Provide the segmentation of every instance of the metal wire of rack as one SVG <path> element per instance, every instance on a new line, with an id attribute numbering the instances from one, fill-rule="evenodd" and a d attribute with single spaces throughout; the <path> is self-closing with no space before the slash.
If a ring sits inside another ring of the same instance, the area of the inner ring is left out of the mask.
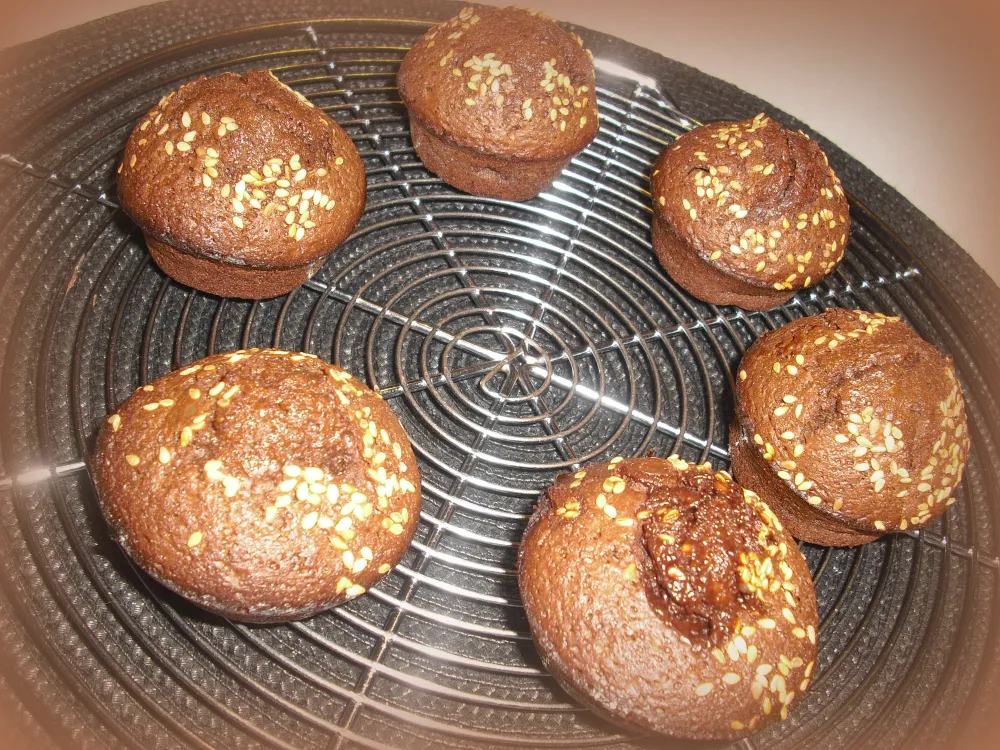
<path id="1" fill-rule="evenodd" d="M 19 654 L 33 676 L 7 668 L 4 675 L 30 710 L 49 717 L 61 741 L 81 746 L 190 747 L 644 747 L 650 742 L 600 723 L 562 693 L 537 662 L 517 594 L 514 566 L 517 543 L 537 494 L 558 473 L 601 456 L 674 453 L 725 467 L 731 374 L 743 351 L 760 332 L 834 305 L 898 314 L 954 358 L 968 398 L 974 454 L 952 512 L 931 526 L 853 550 L 803 546 L 815 578 L 822 620 L 818 679 L 790 720 L 740 743 L 743 748 L 902 746 L 937 735 L 943 743 L 962 726 L 985 676 L 981 654 L 997 650 L 998 428 L 995 365 L 911 251 L 862 205 L 852 200 L 854 228 L 848 253 L 835 275 L 764 314 L 705 304 L 685 294 L 659 268 L 649 246 L 648 166 L 666 144 L 693 125 L 653 79 L 599 59 L 600 135 L 540 198 L 521 205 L 460 194 L 426 171 L 413 152 L 394 77 L 407 43 L 426 23 L 377 19 L 326 19 L 253 27 L 153 53 L 62 98 L 23 127 L 30 152 L 48 154 L 44 167 L 16 153 L 0 154 L 0 338 L 5 342 L 0 397 L 0 536 L 2 543 L 0 645 L 22 638 Z M 270 345 L 311 351 L 360 375 L 391 404 L 411 436 L 424 476 L 421 528 L 403 563 L 369 595 L 305 622 L 273 627 L 240 626 L 204 615 L 142 576 L 107 537 L 85 470 L 89 440 L 101 419 L 140 384 L 211 352 Z M 114 168 L 132 123 L 158 97 L 198 74 L 266 67 L 338 120 L 353 137 L 366 164 L 370 203 L 356 232 L 311 281 L 282 299 L 248 302 L 210 297 L 175 284 L 155 267 L 114 196 Z M 39 125 L 57 109 L 71 113 L 58 128 Z"/>

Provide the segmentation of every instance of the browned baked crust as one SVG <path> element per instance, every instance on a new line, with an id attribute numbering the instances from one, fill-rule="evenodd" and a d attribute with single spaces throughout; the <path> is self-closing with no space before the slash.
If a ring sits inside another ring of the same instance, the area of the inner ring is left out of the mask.
<path id="1" fill-rule="evenodd" d="M 239 621 L 268 622 L 301 619 L 362 594 L 399 562 L 417 527 L 420 505 L 420 477 L 415 457 L 401 425 L 383 399 L 345 372 L 308 354 L 253 349 L 211 356 L 166 375 L 136 391 L 100 428 L 91 468 L 103 512 L 119 543 L 144 570 L 168 587 L 206 609 Z"/>
<path id="2" fill-rule="evenodd" d="M 731 428 L 730 445 L 734 476 L 763 497 L 796 538 L 820 544 L 852 547 L 893 531 L 920 526 L 941 515 L 954 500 L 953 491 L 961 480 L 970 445 L 963 396 L 951 362 L 898 318 L 833 308 L 821 314 L 797 320 L 758 339 L 741 361 L 736 387 L 736 419 Z"/>
<path id="3" fill-rule="evenodd" d="M 519 558 L 519 583 L 529 624 L 543 662 L 566 690 L 606 718 L 621 724 L 646 728 L 681 739 L 731 739 L 785 716 L 800 694 L 809 686 L 816 655 L 817 608 L 809 571 L 797 546 L 759 497 L 735 484 L 727 474 L 672 458 L 619 459 L 591 465 L 576 473 L 560 476 L 538 503 L 523 541 Z"/>
<path id="4" fill-rule="evenodd" d="M 768 309 L 790 298 L 797 290 L 817 284 L 834 269 L 844 253 L 850 226 L 848 203 L 840 184 L 821 149 L 804 134 L 793 132 L 762 114 L 751 120 L 720 122 L 702 126 L 678 138 L 656 161 L 651 178 L 653 205 L 653 245 L 664 267 L 692 295 L 715 304 L 735 304 L 748 309 Z"/>
<path id="5" fill-rule="evenodd" d="M 550 185 L 564 165 L 591 142 L 599 129 L 593 62 L 581 39 L 543 14 L 523 8 L 464 8 L 456 17 L 437 25 L 421 37 L 404 57 L 398 76 L 399 93 L 408 108 L 414 145 L 421 159 L 446 182 L 473 194 L 515 200 L 531 198 Z"/>
<path id="6" fill-rule="evenodd" d="M 266 71 L 252 71 L 243 76 L 232 73 L 197 80 L 164 97 L 135 127 L 126 145 L 119 171 L 119 189 L 122 205 L 158 249 L 157 262 L 167 255 L 164 270 L 181 282 L 210 293 L 253 298 L 275 296 L 296 287 L 354 229 L 364 207 L 366 198 L 365 169 L 350 137 L 324 113 Z M 247 283 L 230 283 L 229 268 L 260 282 L 259 290 Z M 222 271 L 214 275 L 201 272 L 198 260 L 222 265 Z"/>

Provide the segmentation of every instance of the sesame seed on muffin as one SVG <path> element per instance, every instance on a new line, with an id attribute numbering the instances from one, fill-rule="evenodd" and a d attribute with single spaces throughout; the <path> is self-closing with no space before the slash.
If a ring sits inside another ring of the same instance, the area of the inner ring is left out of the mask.
<path id="1" fill-rule="evenodd" d="M 819 315 L 803 318 L 762 336 L 750 347 L 740 364 L 736 386 L 736 418 L 730 430 L 730 450 L 735 478 L 764 498 L 796 538 L 823 545 L 853 547 L 891 532 L 920 527 L 940 516 L 955 499 L 954 490 L 961 481 L 970 445 L 963 395 L 952 362 L 895 316 L 832 308 Z"/>
<path id="2" fill-rule="evenodd" d="M 365 170 L 355 146 L 343 129 L 304 97 L 277 80 L 269 71 L 252 71 L 242 76 L 230 72 L 211 78 L 202 77 L 166 96 L 142 118 L 129 137 L 119 169 L 119 193 L 124 209 L 142 229 L 155 262 L 175 280 L 210 294 L 256 299 L 283 295 L 306 281 L 355 228 L 366 202 Z"/>
<path id="3" fill-rule="evenodd" d="M 787 716 L 814 676 L 818 619 L 815 596 L 807 564 L 795 543 L 763 501 L 708 464 L 696 466 L 673 456 L 669 458 L 615 459 L 560 476 L 541 499 L 531 519 L 519 553 L 519 583 L 529 624 L 542 660 L 565 690 L 603 717 L 626 727 L 649 729 L 671 737 L 700 740 L 735 739 Z"/>
<path id="4" fill-rule="evenodd" d="M 209 356 L 141 387 L 104 421 L 90 465 L 103 513 L 122 548 L 153 578 L 203 608 L 232 619 L 259 623 L 300 619 L 364 594 L 400 561 L 416 529 L 420 507 L 420 475 L 412 449 L 398 420 L 384 400 L 348 373 L 309 354 L 253 349 Z"/>
<path id="5" fill-rule="evenodd" d="M 662 265 L 679 285 L 698 298 L 714 304 L 730 304 L 753 310 L 765 310 L 787 301 L 796 291 L 813 286 L 832 272 L 843 256 L 851 226 L 847 198 L 823 151 L 803 133 L 791 131 L 761 113 L 752 120 L 720 122 L 701 126 L 678 138 L 655 162 L 651 178 L 653 204 L 652 243 Z"/>
<path id="6" fill-rule="evenodd" d="M 599 129 L 593 61 L 581 38 L 562 29 L 554 20 L 536 11 L 513 7 L 501 8 L 464 8 L 456 17 L 437 25 L 421 37 L 404 57 L 398 76 L 399 92 L 408 109 L 414 147 L 426 166 L 450 184 L 471 194 L 514 200 L 527 200 L 548 187 L 570 159 L 590 144 Z"/>

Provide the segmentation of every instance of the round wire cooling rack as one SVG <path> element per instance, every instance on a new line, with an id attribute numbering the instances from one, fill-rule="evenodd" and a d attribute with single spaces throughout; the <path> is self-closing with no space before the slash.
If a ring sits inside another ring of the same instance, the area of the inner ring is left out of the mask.
<path id="1" fill-rule="evenodd" d="M 149 55 L 67 94 L 35 118 L 34 152 L 50 155 L 43 166 L 11 153 L 0 154 L 0 318 L 4 339 L 0 431 L 0 533 L 3 549 L 0 640 L 15 666 L 3 665 L 3 678 L 58 742 L 74 746 L 331 748 L 648 747 L 656 742 L 603 725 L 562 693 L 538 663 L 519 601 L 514 570 L 517 545 L 535 498 L 557 473 L 609 455 L 671 454 L 726 467 L 731 375 L 746 347 L 763 331 L 834 305 L 899 314 L 954 359 L 968 398 L 973 454 L 955 506 L 932 526 L 851 550 L 803 546 L 816 582 L 822 621 L 818 678 L 791 719 L 739 743 L 742 748 L 946 745 L 971 713 L 997 646 L 997 452 L 996 367 L 961 313 L 903 243 L 863 206 L 852 201 L 853 235 L 841 267 L 822 284 L 765 313 L 707 305 L 685 294 L 661 271 L 649 247 L 648 173 L 651 161 L 676 136 L 695 125 L 650 78 L 598 59 L 600 133 L 548 191 L 527 204 L 485 200 L 451 190 L 416 159 L 394 83 L 397 64 L 424 22 L 327 19 L 256 27 L 186 43 Z M 84 467 L 90 441 L 102 417 L 141 384 L 205 354 L 255 345 L 311 351 L 361 376 L 390 403 L 410 435 L 424 475 L 420 531 L 402 564 L 365 597 L 304 622 L 268 627 L 239 626 L 202 613 L 145 578 L 109 539 Z M 369 203 L 359 228 L 312 280 L 282 299 L 251 302 L 214 298 L 178 285 L 158 271 L 114 197 L 114 169 L 132 124 L 157 98 L 197 75 L 265 67 L 335 117 L 354 138 L 368 170 Z M 37 125 L 56 110 L 73 112 L 59 127 Z"/>

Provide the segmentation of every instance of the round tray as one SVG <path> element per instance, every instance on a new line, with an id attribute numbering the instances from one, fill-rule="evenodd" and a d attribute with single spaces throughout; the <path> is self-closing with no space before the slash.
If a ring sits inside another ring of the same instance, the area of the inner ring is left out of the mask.
<path id="1" fill-rule="evenodd" d="M 514 569 L 517 544 L 538 493 L 559 472 L 614 455 L 671 454 L 726 467 L 732 374 L 745 348 L 762 332 L 833 305 L 898 314 L 954 359 L 968 399 L 973 452 L 957 502 L 942 521 L 853 550 L 802 546 L 815 579 L 822 623 L 817 679 L 789 720 L 739 743 L 743 748 L 945 745 L 988 703 L 996 682 L 997 636 L 998 367 L 966 315 L 904 242 L 852 194 L 853 234 L 844 262 L 829 279 L 766 314 L 704 304 L 684 293 L 660 269 L 649 246 L 649 164 L 668 142 L 698 122 L 680 110 L 656 72 L 596 49 L 601 133 L 547 192 L 525 204 L 486 200 L 459 193 L 425 170 L 413 151 L 394 80 L 398 62 L 427 21 L 358 18 L 271 22 L 179 38 L 54 96 L 20 121 L 0 156 L 0 334 L 3 342 L 0 489 L 2 675 L 38 745 L 161 747 L 651 747 L 658 743 L 604 725 L 562 693 L 538 663 L 518 596 Z M 141 384 L 206 354 L 255 345 L 311 351 L 363 378 L 389 402 L 411 436 L 423 473 L 423 509 L 418 535 L 402 564 L 366 596 L 302 623 L 265 627 L 236 625 L 193 608 L 140 574 L 107 535 L 85 468 L 91 439 L 102 418 Z M 369 205 L 354 235 L 307 285 L 280 299 L 250 303 L 207 296 L 172 282 L 152 264 L 138 231 L 115 202 L 114 173 L 126 137 L 137 119 L 157 98 L 198 75 L 267 67 L 339 121 L 357 143 L 368 173 Z"/>

